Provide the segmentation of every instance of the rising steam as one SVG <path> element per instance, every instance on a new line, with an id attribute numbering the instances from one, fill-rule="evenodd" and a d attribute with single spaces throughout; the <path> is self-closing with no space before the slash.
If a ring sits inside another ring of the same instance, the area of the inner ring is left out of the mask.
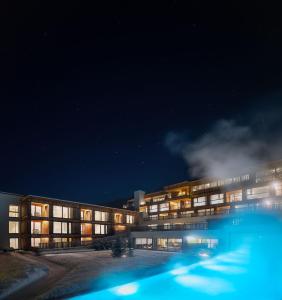
<path id="1" fill-rule="evenodd" d="M 188 164 L 190 175 L 194 177 L 213 177 L 218 178 L 239 175 L 248 170 L 255 168 L 263 163 L 268 157 L 266 142 L 262 139 L 257 137 L 251 127 L 238 125 L 235 121 L 220 120 L 207 132 L 195 140 L 191 141 L 187 141 L 183 135 L 174 132 L 170 132 L 166 137 L 165 143 L 172 153 L 181 155 Z"/>

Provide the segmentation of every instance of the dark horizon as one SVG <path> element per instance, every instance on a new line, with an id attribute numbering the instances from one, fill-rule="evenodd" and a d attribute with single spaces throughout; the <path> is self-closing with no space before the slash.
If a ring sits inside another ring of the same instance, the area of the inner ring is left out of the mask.
<path id="1" fill-rule="evenodd" d="M 213 4 L 204 5 L 191 5 L 177 1 L 156 3 L 149 5 L 137 1 L 130 4 L 118 2 L 88 5 L 69 2 L 57 4 L 55 8 L 51 5 L 22 3 L 16 7 L 8 7 L 2 10 L 4 24 L 1 43 L 1 79 L 0 83 L 1 107 L 0 131 L 3 143 L 0 152 L 0 190 L 13 193 L 28 194 L 101 204 L 131 197 L 135 190 L 153 191 L 171 183 L 192 179 L 189 161 L 183 159 L 183 155 L 173 153 L 166 143 L 168 135 L 172 133 L 182 136 L 187 144 L 194 144 L 212 131 L 213 127 L 221 120 L 232 120 L 236 129 L 243 127 L 250 129 L 252 139 L 264 142 L 261 151 L 265 150 L 266 145 L 274 145 L 279 139 L 282 128 L 281 80 L 282 24 L 278 9 L 267 7 L 262 3 L 241 6 L 236 1 L 217 7 Z M 277 150 L 270 158 L 282 158 Z"/>

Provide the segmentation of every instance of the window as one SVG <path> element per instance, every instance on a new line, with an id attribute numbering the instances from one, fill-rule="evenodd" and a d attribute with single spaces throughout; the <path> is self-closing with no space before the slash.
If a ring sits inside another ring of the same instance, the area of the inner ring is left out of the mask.
<path id="1" fill-rule="evenodd" d="M 32 204 L 31 207 L 31 216 L 41 217 L 42 215 L 42 210 L 41 206 Z"/>
<path id="2" fill-rule="evenodd" d="M 19 218 L 17 217 L 19 217 L 19 206 L 15 205 L 9 205 L 9 217 Z"/>
<path id="3" fill-rule="evenodd" d="M 177 251 L 181 249 L 182 245 L 182 239 L 180 238 L 169 238 L 168 240 L 167 247 L 168 245 L 168 250 L 171 251 Z"/>
<path id="4" fill-rule="evenodd" d="M 182 213 L 181 211 L 181 216 L 186 217 L 192 217 L 192 216 L 194 213 L 194 211 L 183 211 Z"/>
<path id="5" fill-rule="evenodd" d="M 114 222 L 117 223 L 123 223 L 123 215 L 119 213 L 115 213 L 114 216 Z"/>
<path id="6" fill-rule="evenodd" d="M 235 202 L 242 201 L 242 190 L 238 190 L 234 191 L 228 192 L 226 194 L 226 198 L 227 202 Z"/>
<path id="7" fill-rule="evenodd" d="M 200 197 L 198 197 L 193 199 L 194 208 L 195 207 L 202 206 L 206 205 L 206 197 L 204 196 Z"/>
<path id="8" fill-rule="evenodd" d="M 91 235 L 92 233 L 92 224 L 88 223 L 82 223 L 81 226 L 81 234 L 84 235 Z"/>
<path id="9" fill-rule="evenodd" d="M 72 218 L 73 210 L 73 208 L 69 207 L 63 207 L 63 218 Z"/>
<path id="10" fill-rule="evenodd" d="M 151 205 L 150 208 L 150 212 L 157 212 L 158 210 L 158 205 Z"/>
<path id="11" fill-rule="evenodd" d="M 41 234 L 41 222 L 31 221 L 31 233 L 34 234 Z"/>
<path id="12" fill-rule="evenodd" d="M 261 186 L 263 187 L 259 187 L 248 189 L 247 190 L 247 199 L 253 199 L 260 198 L 264 198 L 269 196 L 269 187 L 267 186 Z"/>
<path id="13" fill-rule="evenodd" d="M 152 249 L 152 238 L 136 238 L 135 241 L 135 247 L 138 249 Z"/>
<path id="14" fill-rule="evenodd" d="M 53 217 L 58 218 L 62 218 L 63 214 L 62 213 L 62 206 L 53 206 Z"/>
<path id="15" fill-rule="evenodd" d="M 9 233 L 19 233 L 19 222 L 13 221 L 9 221 Z"/>
<path id="16" fill-rule="evenodd" d="M 108 212 L 96 211 L 95 212 L 95 220 L 98 221 L 108 221 L 109 217 L 109 213 Z"/>
<path id="17" fill-rule="evenodd" d="M 180 209 L 180 201 L 170 201 L 169 205 L 170 203 L 170 209 L 172 210 L 176 210 Z"/>
<path id="18" fill-rule="evenodd" d="M 53 222 L 53 233 L 62 234 L 66 234 L 68 233 L 68 223 L 66 222 Z M 69 223 L 70 226 L 72 224 L 70 223 Z"/>
<path id="19" fill-rule="evenodd" d="M 217 204 L 225 203 L 224 202 L 224 194 L 222 193 L 220 194 L 214 194 L 210 196 L 210 202 L 212 205 Z"/>
<path id="20" fill-rule="evenodd" d="M 131 215 L 126 215 L 126 223 L 129 224 L 133 224 L 134 222 L 134 217 Z"/>
<path id="21" fill-rule="evenodd" d="M 214 208 L 210 208 L 212 209 L 204 209 L 196 211 L 198 212 L 198 216 L 202 216 L 213 215 L 214 213 Z"/>
<path id="22" fill-rule="evenodd" d="M 92 210 L 88 209 L 81 209 L 81 220 L 90 221 L 92 220 Z"/>
<path id="23" fill-rule="evenodd" d="M 162 211 L 168 211 L 169 209 L 169 203 L 163 203 L 159 205 L 161 206 L 160 207 L 159 210 Z"/>
<path id="24" fill-rule="evenodd" d="M 69 223 L 69 233 L 68 231 L 69 234 L 72 233 L 72 223 Z"/>
<path id="25" fill-rule="evenodd" d="M 9 243 L 10 248 L 17 249 L 19 249 L 19 239 L 17 238 L 10 238 Z"/>
<path id="26" fill-rule="evenodd" d="M 95 234 L 107 234 L 107 225 L 101 224 L 95 224 L 94 231 L 95 229 Z"/>
<path id="27" fill-rule="evenodd" d="M 46 245 L 45 247 L 49 245 L 47 245 L 49 242 L 49 238 L 31 238 L 31 247 L 44 247 L 44 245 Z"/>
<path id="28" fill-rule="evenodd" d="M 147 206 L 142 206 L 144 207 L 140 207 L 139 210 L 140 213 L 147 213 Z"/>

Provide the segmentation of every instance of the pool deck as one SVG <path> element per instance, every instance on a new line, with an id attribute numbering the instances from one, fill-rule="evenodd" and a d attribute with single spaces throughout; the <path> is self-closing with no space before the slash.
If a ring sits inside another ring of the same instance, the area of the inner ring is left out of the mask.
<path id="1" fill-rule="evenodd" d="M 43 300 L 52 299 L 60 299 L 65 298 L 92 290 L 97 290 L 115 285 L 116 284 L 125 283 L 132 280 L 132 278 L 151 275 L 155 271 L 162 268 L 176 253 L 163 252 L 159 251 L 141 250 L 134 250 L 134 257 L 118 258 L 113 258 L 110 251 L 95 251 L 71 253 L 49 254 L 39 257 L 29 256 L 36 263 L 44 264 L 49 270 L 46 276 L 36 282 L 32 283 L 29 287 L 19 291 L 13 296 L 13 299 L 39 299 Z"/>

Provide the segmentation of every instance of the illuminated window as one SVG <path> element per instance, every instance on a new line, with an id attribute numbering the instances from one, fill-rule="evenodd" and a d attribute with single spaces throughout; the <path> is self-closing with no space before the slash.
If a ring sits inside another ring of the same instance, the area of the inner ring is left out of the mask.
<path id="1" fill-rule="evenodd" d="M 98 221 L 108 221 L 109 217 L 109 213 L 108 212 L 96 211 L 95 212 L 95 220 Z"/>
<path id="2" fill-rule="evenodd" d="M 17 217 L 19 217 L 19 206 L 15 205 L 9 205 L 9 217 L 19 218 Z"/>
<path id="3" fill-rule="evenodd" d="M 220 194 L 214 194 L 210 196 L 210 202 L 212 205 L 215 204 L 219 204 L 224 203 L 224 194 L 222 193 Z"/>
<path id="4" fill-rule="evenodd" d="M 247 190 L 247 199 L 253 199 L 260 198 L 264 198 L 269 196 L 269 187 L 267 186 L 261 186 L 263 187 L 259 187 L 248 189 Z"/>
<path id="5" fill-rule="evenodd" d="M 48 246 L 49 240 L 49 238 L 31 238 L 31 247 L 35 247 L 36 248 L 41 247 Z"/>
<path id="6" fill-rule="evenodd" d="M 103 234 L 101 235 L 107 234 L 107 225 L 101 224 L 95 224 L 94 228 L 95 232 L 95 234 Z"/>
<path id="7" fill-rule="evenodd" d="M 53 233 L 62 234 L 67 234 L 68 232 L 68 223 L 66 222 L 53 222 Z"/>
<path id="8" fill-rule="evenodd" d="M 90 221 L 92 220 L 92 210 L 88 209 L 81 209 L 81 220 Z"/>
<path id="9" fill-rule="evenodd" d="M 62 218 L 63 214 L 62 213 L 62 206 L 53 206 L 53 217 L 60 218 Z"/>
<path id="10" fill-rule="evenodd" d="M 16 250 L 17 249 L 19 249 L 19 239 L 17 238 L 10 238 L 9 240 L 9 244 L 10 248 L 12 248 Z"/>
<path id="11" fill-rule="evenodd" d="M 235 202 L 242 201 L 242 190 L 234 190 L 236 191 L 231 191 L 226 193 L 226 198 L 227 202 Z"/>
<path id="12" fill-rule="evenodd" d="M 193 199 L 193 203 L 194 207 L 202 206 L 206 205 L 206 197 L 204 196 L 200 197 L 198 197 Z"/>
<path id="13" fill-rule="evenodd" d="M 40 221 L 36 222 L 37 221 L 31 221 L 31 233 L 34 234 L 41 234 L 41 223 Z"/>
<path id="14" fill-rule="evenodd" d="M 150 208 L 150 212 L 157 212 L 158 210 L 158 205 L 151 205 Z"/>
<path id="15" fill-rule="evenodd" d="M 171 201 L 169 202 L 170 208 L 170 210 L 176 210 L 180 209 L 180 201 Z"/>
<path id="16" fill-rule="evenodd" d="M 135 245 L 137 249 L 152 249 L 152 238 L 136 238 L 135 241 Z"/>
<path id="17" fill-rule="evenodd" d="M 88 223 L 82 223 L 81 226 L 81 234 L 84 235 L 91 235 L 92 233 L 92 224 Z"/>
<path id="18" fill-rule="evenodd" d="M 19 222 L 13 221 L 9 221 L 9 233 L 19 233 Z"/>
<path id="19" fill-rule="evenodd" d="M 168 211 L 169 209 L 169 203 L 165 202 L 167 203 L 161 203 L 160 206 L 159 210 L 162 211 Z"/>
<path id="20" fill-rule="evenodd" d="M 73 212 L 73 208 L 69 207 L 63 207 L 63 218 L 72 218 Z"/>
<path id="21" fill-rule="evenodd" d="M 114 222 L 117 223 L 123 223 L 123 215 L 119 213 L 115 213 L 114 216 Z"/>
<path id="22" fill-rule="evenodd" d="M 134 217 L 131 215 L 126 215 L 126 223 L 129 224 L 133 224 L 134 222 Z"/>

